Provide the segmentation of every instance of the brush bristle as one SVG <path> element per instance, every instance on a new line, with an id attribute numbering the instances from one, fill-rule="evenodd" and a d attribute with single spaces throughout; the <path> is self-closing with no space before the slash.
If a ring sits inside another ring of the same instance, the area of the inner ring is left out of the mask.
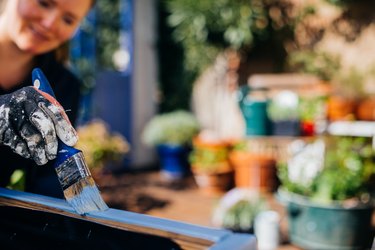
<path id="1" fill-rule="evenodd" d="M 102 211 L 108 209 L 108 207 L 102 198 L 93 178 L 89 176 L 78 181 L 72 185 L 68 188 L 64 190 L 64 195 L 67 201 L 74 209 L 79 214 L 83 215 L 89 212 L 96 211 Z"/>

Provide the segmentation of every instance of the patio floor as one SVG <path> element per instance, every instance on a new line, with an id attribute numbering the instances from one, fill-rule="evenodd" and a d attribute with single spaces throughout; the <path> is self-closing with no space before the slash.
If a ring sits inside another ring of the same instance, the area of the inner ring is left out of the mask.
<path id="1" fill-rule="evenodd" d="M 211 220 L 211 215 L 214 207 L 221 195 L 214 196 L 203 193 L 199 190 L 191 176 L 177 182 L 173 182 L 167 181 L 160 175 L 159 171 L 140 171 L 138 172 L 130 172 L 115 174 L 106 174 L 96 175 L 95 179 L 102 193 L 104 199 L 110 207 L 169 219 L 176 220 L 199 225 L 213 227 Z M 282 243 L 278 250 L 298 250 L 299 248 L 288 244 L 287 233 L 287 226 L 284 208 L 274 199 L 272 195 L 269 195 L 268 200 L 271 208 L 279 212 L 281 219 L 281 235 Z"/>

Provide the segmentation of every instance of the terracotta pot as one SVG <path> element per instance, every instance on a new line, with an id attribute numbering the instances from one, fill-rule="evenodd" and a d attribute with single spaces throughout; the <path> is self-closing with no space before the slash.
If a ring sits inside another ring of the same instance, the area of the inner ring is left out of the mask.
<path id="1" fill-rule="evenodd" d="M 220 195 L 224 193 L 233 187 L 233 176 L 234 172 L 232 168 L 230 167 L 229 163 L 224 162 L 222 163 L 217 163 L 217 167 L 210 166 L 210 169 L 217 169 L 208 171 L 203 169 L 205 168 L 196 164 L 192 166 L 192 170 L 195 181 L 200 190 L 204 193 L 208 195 Z"/>
<path id="2" fill-rule="evenodd" d="M 236 187 L 243 188 L 252 188 L 260 190 L 262 192 L 271 192 L 277 189 L 278 181 L 276 174 L 276 163 L 275 159 L 265 155 L 253 154 L 248 152 L 238 151 L 232 151 L 229 156 L 230 161 L 235 170 L 235 174 L 234 178 Z"/>
<path id="3" fill-rule="evenodd" d="M 360 101 L 357 107 L 356 114 L 357 119 L 361 120 L 374 121 L 375 119 L 375 96 L 373 96 L 364 99 Z"/>
<path id="4" fill-rule="evenodd" d="M 224 141 L 214 141 L 204 140 L 199 137 L 195 137 L 194 139 L 193 137 L 192 143 L 194 148 L 200 148 L 214 150 L 219 150 L 224 148 L 228 148 L 230 146 L 230 142 Z"/>
<path id="5" fill-rule="evenodd" d="M 338 95 L 333 95 L 328 98 L 327 109 L 327 113 L 329 120 L 333 121 L 344 120 L 353 120 L 355 117 L 355 111 L 357 102 L 354 98 L 350 98 Z"/>

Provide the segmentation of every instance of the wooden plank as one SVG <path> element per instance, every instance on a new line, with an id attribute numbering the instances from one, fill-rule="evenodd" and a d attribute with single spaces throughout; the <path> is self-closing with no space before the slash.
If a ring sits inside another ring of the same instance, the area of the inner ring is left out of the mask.
<path id="1" fill-rule="evenodd" d="M 248 80 L 248 84 L 253 87 L 258 88 L 294 88 L 304 86 L 310 86 L 318 84 L 321 82 L 317 76 L 305 74 L 287 73 L 279 73 L 277 74 L 255 74 L 250 76 Z"/>
<path id="2" fill-rule="evenodd" d="M 216 229 L 194 225 L 171 220 L 158 218 L 146 215 L 115 209 L 109 209 L 103 212 L 93 212 L 83 216 L 76 214 L 72 208 L 64 200 L 23 192 L 0 188 L 0 206 L 8 206 L 17 207 L 44 212 L 51 213 L 96 223 L 110 227 L 124 230 L 163 237 L 173 240 L 184 249 L 256 249 L 256 241 L 254 236 L 247 234 L 236 234 L 226 230 Z"/>
<path id="3" fill-rule="evenodd" d="M 248 85 L 254 89 L 261 88 L 267 89 L 267 96 L 271 98 L 276 94 L 284 90 L 289 90 L 297 93 L 298 95 L 303 96 L 311 97 L 316 96 L 327 95 L 331 90 L 331 86 L 328 84 L 324 84 L 320 79 L 315 76 L 307 74 L 289 73 L 278 73 L 276 74 L 257 74 L 251 75 L 248 79 Z"/>
<path id="4" fill-rule="evenodd" d="M 311 86 L 318 84 L 321 82 L 317 76 L 305 74 L 289 73 L 279 73 L 277 74 L 255 74 L 249 77 L 248 82 L 249 86 L 256 88 L 294 88 L 307 87 L 311 88 Z"/>
<path id="5" fill-rule="evenodd" d="M 338 121 L 334 122 L 331 122 L 328 127 L 328 133 L 332 135 L 343 136 L 351 136 L 370 137 L 374 137 L 375 135 L 375 122 L 369 121 Z"/>

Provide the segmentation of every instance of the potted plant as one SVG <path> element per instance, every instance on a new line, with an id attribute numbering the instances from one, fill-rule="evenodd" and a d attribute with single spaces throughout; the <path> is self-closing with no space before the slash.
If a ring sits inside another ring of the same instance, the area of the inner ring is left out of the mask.
<path id="1" fill-rule="evenodd" d="M 300 132 L 299 109 L 299 99 L 298 95 L 294 92 L 287 90 L 283 90 L 272 97 L 267 108 L 267 112 L 268 116 L 271 121 L 272 133 L 273 135 L 296 136 L 300 135 L 301 131 Z"/>
<path id="2" fill-rule="evenodd" d="M 328 105 L 327 109 L 328 117 L 331 121 L 346 120 L 356 120 L 356 112 L 357 106 L 360 100 L 365 94 L 364 87 L 365 77 L 366 73 L 360 71 L 356 67 L 352 67 L 348 69 L 341 69 L 332 80 L 334 88 L 334 92 L 330 96 L 328 100 Z"/>
<path id="3" fill-rule="evenodd" d="M 327 106 L 327 101 L 328 97 L 325 95 L 314 95 L 308 94 L 310 95 L 306 95 L 300 96 L 299 105 L 299 117 L 301 125 L 301 135 L 306 136 L 312 136 L 316 134 L 320 134 L 324 131 L 327 121 L 327 116 L 326 112 Z"/>
<path id="4" fill-rule="evenodd" d="M 286 206 L 288 214 L 289 236 L 292 243 L 306 249 L 370 249 L 374 236 L 371 220 L 374 208 L 373 197 L 374 193 L 375 155 L 371 142 L 367 139 L 358 137 L 330 137 L 325 140 L 319 140 L 306 144 L 301 141 L 296 141 L 291 144 L 292 157 L 287 162 L 279 167 L 279 177 L 281 181 L 281 186 L 277 195 L 279 199 Z"/>
<path id="5" fill-rule="evenodd" d="M 278 182 L 276 172 L 276 160 L 273 150 L 275 148 L 272 141 L 261 139 L 250 138 L 246 140 L 239 141 L 233 145 L 229 155 L 230 161 L 235 171 L 234 178 L 236 187 L 241 188 L 249 188 L 257 190 L 261 192 L 273 192 L 277 187 Z"/>
<path id="6" fill-rule="evenodd" d="M 374 113 L 375 107 L 375 91 L 369 86 L 373 86 L 373 82 L 375 81 L 375 63 L 368 67 L 370 68 L 363 73 L 361 73 L 365 76 L 363 80 L 364 89 L 366 90 L 361 99 L 359 100 L 356 111 L 356 117 L 358 120 L 362 120 L 375 121 L 375 111 Z"/>
<path id="7" fill-rule="evenodd" d="M 125 155 L 130 151 L 130 147 L 126 139 L 120 133 L 112 133 L 106 124 L 101 120 L 97 119 L 89 122 L 77 128 L 77 132 L 79 137 L 76 147 L 82 150 L 85 157 L 85 160 L 93 174 L 98 174 L 103 172 L 103 170 L 110 171 L 122 165 Z"/>
<path id="8" fill-rule="evenodd" d="M 192 139 L 199 131 L 199 125 L 195 117 L 191 112 L 182 110 L 178 110 L 167 113 L 165 113 L 154 116 L 146 125 L 143 131 L 142 136 L 143 142 L 148 145 L 156 147 L 158 155 L 160 160 L 162 173 L 168 178 L 173 179 L 178 179 L 183 177 L 189 172 L 189 168 L 187 158 L 191 148 Z"/>
<path id="9" fill-rule="evenodd" d="M 211 195 L 221 194 L 229 190 L 233 185 L 233 169 L 228 160 L 229 146 L 227 142 L 219 140 L 213 141 L 204 139 L 200 136 L 196 136 L 193 141 L 193 147 L 189 157 L 189 161 L 191 165 L 191 169 L 194 176 L 195 181 L 202 192 Z"/>
<path id="10" fill-rule="evenodd" d="M 212 224 L 217 227 L 224 228 L 237 232 L 252 233 L 254 232 L 254 220 L 259 213 L 267 209 L 267 204 L 264 198 L 260 196 L 257 191 L 245 188 L 234 188 L 229 191 L 221 198 L 216 206 L 212 215 Z"/>

